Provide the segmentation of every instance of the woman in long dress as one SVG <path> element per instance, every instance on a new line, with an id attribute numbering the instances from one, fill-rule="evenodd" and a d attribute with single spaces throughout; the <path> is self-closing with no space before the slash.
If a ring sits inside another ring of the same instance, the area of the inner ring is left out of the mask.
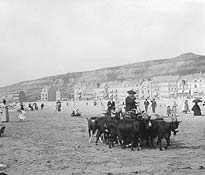
<path id="1" fill-rule="evenodd" d="M 187 114 L 187 112 L 191 111 L 189 109 L 188 100 L 185 100 L 184 104 L 183 105 L 182 111 Z"/>
<path id="2" fill-rule="evenodd" d="M 172 107 L 172 115 L 175 116 L 177 115 L 177 104 L 175 100 L 174 103 Z"/>
<path id="3" fill-rule="evenodd" d="M 20 121 L 22 121 L 26 119 L 26 113 L 24 109 L 23 103 L 19 103 L 18 107 L 17 108 L 18 117 Z"/>
<path id="4" fill-rule="evenodd" d="M 195 102 L 195 104 L 192 108 L 193 113 L 194 111 L 194 116 L 201 116 L 201 110 L 197 102 Z"/>
<path id="5" fill-rule="evenodd" d="M 3 103 L 1 107 L 2 121 L 3 122 L 9 122 L 9 117 L 8 106 L 6 105 L 6 101 L 7 100 L 3 99 Z"/>

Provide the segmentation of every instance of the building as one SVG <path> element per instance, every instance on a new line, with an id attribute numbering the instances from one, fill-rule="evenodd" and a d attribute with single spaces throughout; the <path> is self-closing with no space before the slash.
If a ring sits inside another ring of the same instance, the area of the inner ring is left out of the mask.
<path id="1" fill-rule="evenodd" d="M 48 88 L 43 88 L 41 91 L 41 101 L 48 101 Z"/>
<path id="2" fill-rule="evenodd" d="M 59 89 L 56 87 L 46 87 L 42 89 L 41 92 L 41 101 L 56 101 L 56 91 Z"/>
<path id="3" fill-rule="evenodd" d="M 177 96 L 177 83 L 179 79 L 179 76 L 157 76 L 159 77 L 154 77 L 151 82 L 151 97 L 154 98 L 176 98 Z"/>
<path id="4" fill-rule="evenodd" d="M 201 72 L 197 73 L 196 73 L 188 75 L 181 76 L 178 82 L 178 96 L 187 97 L 201 97 L 205 96 L 205 74 Z"/>
<path id="5" fill-rule="evenodd" d="M 63 90 L 58 89 L 56 92 L 56 100 L 65 101 L 67 101 L 69 98 L 69 94 Z"/>
<path id="6" fill-rule="evenodd" d="M 152 81 L 151 84 L 151 98 L 159 98 L 160 96 L 160 94 L 159 89 L 160 91 L 159 86 L 159 82 L 155 81 Z"/>
<path id="7" fill-rule="evenodd" d="M 187 79 L 184 77 L 180 77 L 180 78 L 177 83 L 177 96 L 183 98 L 183 97 L 186 98 L 190 96 L 191 95 L 190 93 L 191 89 L 190 84 L 188 80 L 189 79 Z"/>
<path id="8" fill-rule="evenodd" d="M 74 90 L 74 100 L 77 101 L 82 100 L 83 89 L 80 87 L 75 87 Z"/>
<path id="9" fill-rule="evenodd" d="M 139 99 L 149 99 L 153 96 L 151 95 L 152 89 L 151 91 L 152 84 L 151 86 L 152 81 L 149 79 L 145 80 L 147 79 L 142 79 L 140 83 L 139 84 L 138 89 L 139 95 Z"/>
<path id="10" fill-rule="evenodd" d="M 107 84 L 102 85 L 101 87 L 93 89 L 93 93 L 94 93 L 96 99 L 103 99 L 107 100 L 111 98 L 116 101 L 124 101 L 128 94 L 127 95 L 127 91 L 132 90 L 136 91 L 137 92 L 138 92 L 137 87 L 133 85 L 134 86 L 131 86 L 132 84 L 125 82 L 123 83 L 118 84 L 120 85 L 115 85 L 113 84 L 108 86 Z M 138 96 L 138 93 L 135 95 Z"/>
<path id="11" fill-rule="evenodd" d="M 193 74 L 192 79 L 189 79 L 188 82 L 190 86 L 190 92 L 192 97 L 201 97 L 205 95 L 205 76 L 201 73 L 197 73 L 199 74 Z"/>
<path id="12" fill-rule="evenodd" d="M 25 96 L 25 92 L 21 90 L 19 90 L 15 91 L 12 95 L 13 103 L 24 102 L 25 102 L 26 98 Z"/>
<path id="13" fill-rule="evenodd" d="M 56 101 L 59 100 L 61 101 L 61 95 L 62 97 L 61 92 L 59 89 L 56 91 Z"/>

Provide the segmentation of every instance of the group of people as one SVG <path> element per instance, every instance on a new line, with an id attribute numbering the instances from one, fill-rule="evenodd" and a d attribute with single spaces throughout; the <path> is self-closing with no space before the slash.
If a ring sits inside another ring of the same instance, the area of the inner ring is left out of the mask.
<path id="1" fill-rule="evenodd" d="M 131 111 L 132 109 L 136 109 L 137 113 L 138 113 L 142 112 L 139 106 L 141 104 L 138 102 L 136 102 L 136 98 L 135 96 L 136 92 L 132 90 L 131 90 L 126 93 L 130 94 L 126 97 L 125 102 L 125 111 Z M 151 108 L 153 113 L 157 112 L 156 111 L 157 103 L 155 99 L 151 100 Z M 148 111 L 150 103 L 147 98 L 144 102 L 145 112 L 148 113 Z"/>
<path id="2" fill-rule="evenodd" d="M 145 109 L 145 111 L 140 109 L 140 103 L 138 102 L 136 102 L 136 98 L 135 96 L 136 92 L 132 90 L 127 91 L 128 95 L 125 100 L 125 103 L 123 101 L 123 104 L 125 104 L 125 108 L 125 112 L 132 111 L 133 109 L 136 113 L 140 113 L 144 112 L 148 113 L 148 107 L 150 104 L 150 102 L 146 99 L 144 103 Z M 112 111 L 115 111 L 116 110 L 115 101 L 111 98 L 107 103 L 107 113 L 111 115 Z M 154 114 L 156 111 L 157 104 L 154 98 L 152 101 L 151 99 L 151 103 L 152 111 Z"/>
<path id="3" fill-rule="evenodd" d="M 138 102 L 136 102 L 136 98 L 135 96 L 136 92 L 132 90 L 127 91 L 128 95 L 125 100 L 125 110 L 126 112 L 130 111 L 134 109 L 136 113 L 140 113 L 144 112 L 148 113 L 149 111 L 149 106 L 151 106 L 151 111 L 152 113 L 156 113 L 157 103 L 155 99 L 153 99 L 150 101 L 149 102 L 147 98 L 144 102 L 144 110 L 141 110 L 140 107 L 140 103 Z M 176 101 L 174 101 L 172 106 L 168 105 L 167 108 L 167 116 L 177 116 L 177 105 Z M 194 100 L 193 102 L 195 103 L 191 110 L 194 112 L 194 116 L 198 116 L 201 115 L 201 110 L 199 105 L 198 104 L 199 101 Z M 116 109 L 115 102 L 113 99 L 110 99 L 107 104 L 107 113 L 110 114 Z M 188 100 L 185 100 L 183 106 L 182 112 L 188 114 L 186 113 L 190 112 L 188 102 Z"/>
<path id="4" fill-rule="evenodd" d="M 2 123 L 7 122 L 9 122 L 9 105 L 8 107 L 7 103 L 5 99 L 3 99 L 1 107 L 1 111 L 0 111 L 1 113 Z M 21 121 L 26 119 L 26 112 L 25 112 L 23 103 L 18 103 L 17 108 L 17 116 L 19 119 Z"/>

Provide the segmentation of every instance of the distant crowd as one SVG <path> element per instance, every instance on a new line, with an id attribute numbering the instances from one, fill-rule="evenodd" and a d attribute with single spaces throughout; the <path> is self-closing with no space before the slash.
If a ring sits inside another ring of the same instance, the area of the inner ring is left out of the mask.
<path id="1" fill-rule="evenodd" d="M 135 91 L 132 90 L 128 91 L 128 95 L 125 100 L 122 104 L 116 104 L 115 100 L 111 97 L 107 102 L 107 109 L 106 113 L 111 116 L 113 112 L 120 112 L 124 110 L 125 112 L 130 111 L 135 111 L 135 113 L 156 113 L 156 109 L 158 105 L 156 99 L 148 100 L 147 98 L 143 103 L 143 109 L 140 108 L 140 102 L 138 102 L 135 96 Z M 26 107 L 22 102 L 16 104 L 15 108 L 17 112 L 17 116 L 21 122 L 27 118 L 25 110 L 25 108 L 31 111 L 40 109 L 37 103 L 29 103 Z M 197 104 L 202 102 L 202 100 L 201 99 L 197 99 L 193 100 L 194 104 L 190 111 L 188 100 L 185 100 L 183 104 L 182 111 L 182 112 L 186 114 L 190 112 L 191 111 L 193 111 L 194 115 L 194 116 L 198 116 L 202 115 L 201 112 L 200 106 Z M 4 122 L 9 122 L 9 107 L 5 99 L 3 99 L 1 106 L 0 104 L 1 121 Z M 174 100 L 173 105 L 167 105 L 166 108 L 166 115 L 169 116 L 177 116 L 178 114 L 178 105 L 176 101 L 175 102 Z M 62 105 L 60 100 L 57 100 L 56 103 L 55 111 L 59 113 L 62 109 Z M 81 113 L 79 109 L 74 109 L 71 114 L 72 117 L 79 116 L 81 116 Z M 103 105 L 102 101 L 93 101 L 93 106 L 95 107 L 99 102 L 103 107 Z M 74 107 L 75 106 L 75 102 L 69 103 L 67 101 L 66 106 L 70 105 Z M 41 111 L 42 110 L 44 109 L 45 104 L 41 102 L 40 107 Z M 88 105 L 88 101 L 86 101 L 85 104 Z"/>

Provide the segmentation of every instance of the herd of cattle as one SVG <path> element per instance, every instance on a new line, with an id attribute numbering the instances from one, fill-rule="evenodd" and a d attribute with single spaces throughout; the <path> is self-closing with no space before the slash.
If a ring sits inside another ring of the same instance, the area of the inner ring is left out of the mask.
<path id="1" fill-rule="evenodd" d="M 133 151 L 135 147 L 138 150 L 145 145 L 149 147 L 154 147 L 154 141 L 157 137 L 157 144 L 159 145 L 159 149 L 162 150 L 162 139 L 166 139 L 166 144 L 165 149 L 167 149 L 170 144 L 170 137 L 172 132 L 175 136 L 178 131 L 178 128 L 180 121 L 177 121 L 177 118 L 171 121 L 170 122 L 166 121 L 162 118 L 151 119 L 151 116 L 144 113 L 140 114 L 130 115 L 121 119 L 117 117 L 112 118 L 107 116 L 103 117 L 95 117 L 87 118 L 88 124 L 89 142 L 91 142 L 93 135 L 96 134 L 96 144 L 97 146 L 99 139 L 102 143 L 101 135 L 104 142 L 109 145 L 109 148 L 111 148 L 118 143 L 122 148 L 130 147 Z"/>

